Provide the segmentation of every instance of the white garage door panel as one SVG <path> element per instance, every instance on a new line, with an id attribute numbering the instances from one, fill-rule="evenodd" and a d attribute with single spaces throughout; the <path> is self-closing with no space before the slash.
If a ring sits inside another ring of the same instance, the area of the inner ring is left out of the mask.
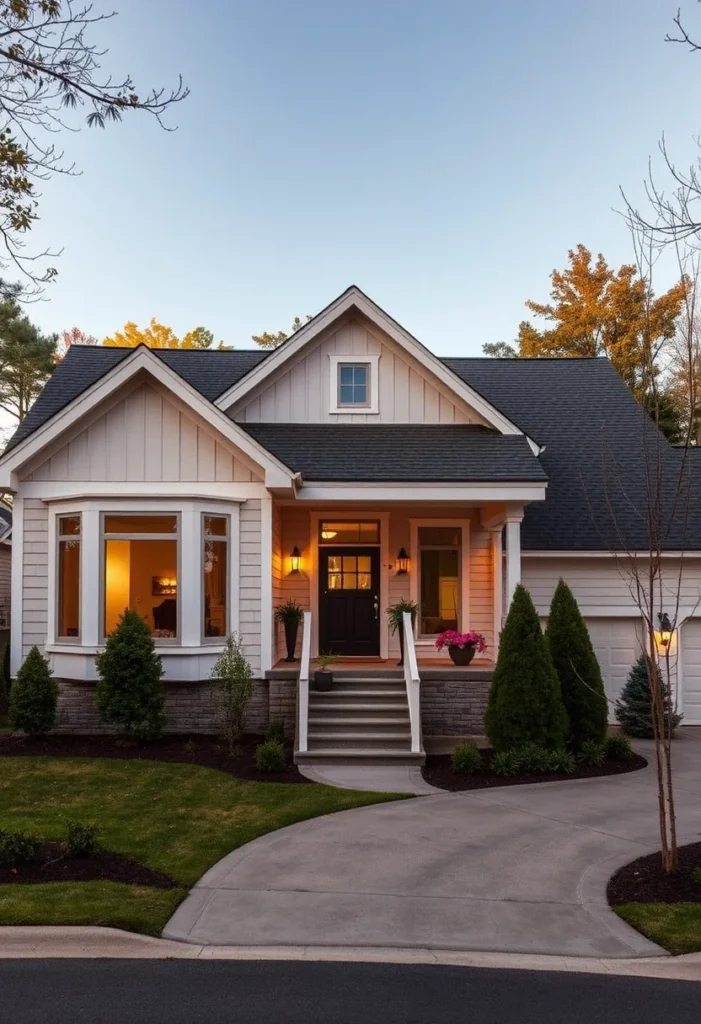
<path id="1" fill-rule="evenodd" d="M 631 668 L 642 652 L 641 636 L 642 632 L 640 623 L 632 619 L 610 619 L 588 618 L 586 622 L 595 652 L 599 661 L 606 692 L 609 702 L 609 720 L 615 723 L 614 704 L 626 682 Z"/>
<path id="2" fill-rule="evenodd" d="M 692 619 L 681 626 L 681 640 L 682 652 L 681 667 L 682 675 L 684 724 L 692 724 L 701 725 L 701 620 Z"/>

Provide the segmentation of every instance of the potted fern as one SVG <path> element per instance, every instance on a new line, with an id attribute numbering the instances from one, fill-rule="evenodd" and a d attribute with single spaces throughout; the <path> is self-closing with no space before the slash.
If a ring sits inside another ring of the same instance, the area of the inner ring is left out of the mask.
<path id="1" fill-rule="evenodd" d="M 314 672 L 314 686 L 316 691 L 323 692 L 327 692 L 331 690 L 333 685 L 333 674 L 330 670 L 330 666 L 337 660 L 337 655 L 330 653 L 320 653 L 315 662 L 320 665 L 320 669 Z"/>
<path id="2" fill-rule="evenodd" d="M 398 665 L 403 666 L 404 662 L 404 642 L 403 615 L 406 611 L 411 615 L 412 625 L 414 624 L 418 608 L 417 604 L 410 600 L 403 599 L 385 609 L 388 617 L 391 634 L 393 635 L 398 631 L 400 646 L 400 658 Z"/>
<path id="3" fill-rule="evenodd" d="M 295 651 L 299 626 L 303 619 L 303 609 L 295 600 L 289 599 L 275 609 L 275 620 L 282 624 L 284 628 L 287 655 L 284 661 L 289 662 L 295 662 Z"/>

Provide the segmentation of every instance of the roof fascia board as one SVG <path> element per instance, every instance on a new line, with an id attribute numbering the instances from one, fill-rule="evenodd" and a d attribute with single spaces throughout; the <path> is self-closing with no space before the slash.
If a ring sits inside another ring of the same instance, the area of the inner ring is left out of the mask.
<path id="1" fill-rule="evenodd" d="M 140 345 L 128 356 L 25 439 L 0 458 L 0 487 L 9 487 L 11 474 L 45 448 L 56 436 L 56 431 L 65 431 L 108 398 L 136 374 L 144 370 L 157 381 L 165 385 L 208 423 L 243 452 L 265 471 L 266 483 L 272 486 L 289 486 L 294 473 L 196 390 L 144 345 Z"/>
<path id="2" fill-rule="evenodd" d="M 228 408 L 242 398 L 300 351 L 307 343 L 316 337 L 342 315 L 354 308 L 359 311 L 434 374 L 447 388 L 476 410 L 486 421 L 502 433 L 523 435 L 523 431 L 444 365 L 442 361 L 356 287 L 351 287 L 266 359 L 215 400 L 215 404 L 221 408 Z M 540 453 L 540 446 L 528 439 L 535 454 Z"/>
<path id="3" fill-rule="evenodd" d="M 312 482 L 298 488 L 297 499 L 304 501 L 327 500 L 336 502 L 393 501 L 435 501 L 440 502 L 459 501 L 492 502 L 518 501 L 524 503 L 545 499 L 547 483 L 526 482 L 459 484 L 378 482 L 373 484 L 363 483 Z"/>

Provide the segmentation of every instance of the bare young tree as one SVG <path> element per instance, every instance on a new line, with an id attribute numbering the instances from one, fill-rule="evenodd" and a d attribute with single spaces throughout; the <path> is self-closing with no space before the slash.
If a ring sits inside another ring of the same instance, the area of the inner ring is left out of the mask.
<path id="1" fill-rule="evenodd" d="M 174 89 L 154 88 L 140 93 L 129 76 L 116 80 L 101 72 L 101 62 L 106 52 L 90 39 L 95 27 L 113 18 L 115 13 L 95 14 L 91 4 L 77 4 L 72 0 L 0 0 L 0 243 L 0 268 L 13 268 L 21 273 L 34 293 L 55 276 L 56 268 L 46 263 L 59 254 L 48 250 L 31 255 L 24 251 L 24 237 L 38 217 L 38 184 L 57 173 L 76 174 L 76 169 L 57 144 L 56 137 L 78 129 L 77 113 L 83 109 L 86 125 L 103 128 L 109 123 L 119 121 L 127 111 L 139 111 L 153 116 L 162 128 L 164 112 L 189 94 L 181 79 Z"/>

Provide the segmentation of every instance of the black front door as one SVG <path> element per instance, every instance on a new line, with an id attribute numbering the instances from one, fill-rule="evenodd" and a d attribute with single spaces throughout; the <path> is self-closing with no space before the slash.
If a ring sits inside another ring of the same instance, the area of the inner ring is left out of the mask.
<path id="1" fill-rule="evenodd" d="M 319 548 L 319 650 L 343 656 L 379 656 L 379 628 L 380 614 L 379 603 L 380 565 L 378 548 L 324 548 Z"/>

